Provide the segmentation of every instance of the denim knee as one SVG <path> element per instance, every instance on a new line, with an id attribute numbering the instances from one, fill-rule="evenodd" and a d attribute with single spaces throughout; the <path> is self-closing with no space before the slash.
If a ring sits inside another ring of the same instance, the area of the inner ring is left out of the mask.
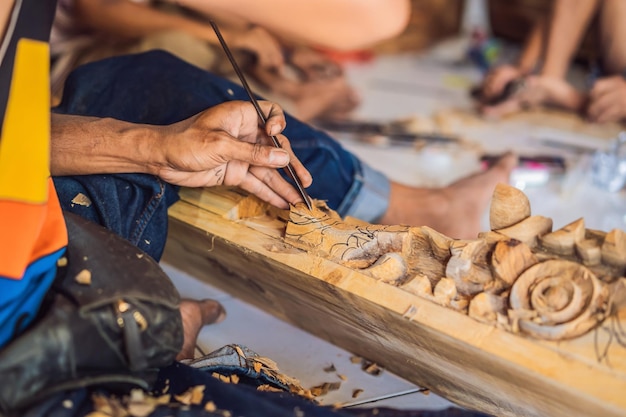
<path id="1" fill-rule="evenodd" d="M 143 174 L 120 174 L 116 175 L 91 175 L 53 178 L 61 206 L 65 210 L 76 214 L 100 224 L 128 240 L 158 261 L 163 252 L 167 235 L 167 208 L 178 199 L 178 189 L 154 176 Z"/>

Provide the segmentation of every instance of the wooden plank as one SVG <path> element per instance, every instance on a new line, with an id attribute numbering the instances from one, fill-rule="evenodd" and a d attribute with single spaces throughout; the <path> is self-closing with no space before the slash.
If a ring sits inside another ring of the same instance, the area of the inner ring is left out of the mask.
<path id="1" fill-rule="evenodd" d="M 623 344 L 626 336 L 621 326 L 626 317 L 625 310 L 618 310 L 600 327 L 582 337 L 570 340 L 553 342 L 521 336 L 475 320 L 465 315 L 331 261 L 298 249 L 283 240 L 284 223 L 275 219 L 232 220 L 232 211 L 246 195 L 233 191 L 183 190 L 182 201 L 173 206 L 170 212 L 170 234 L 164 260 L 175 266 L 320 337 L 379 364 L 410 381 L 425 387 L 465 407 L 500 416 L 624 416 L 626 411 L 626 349 Z"/>

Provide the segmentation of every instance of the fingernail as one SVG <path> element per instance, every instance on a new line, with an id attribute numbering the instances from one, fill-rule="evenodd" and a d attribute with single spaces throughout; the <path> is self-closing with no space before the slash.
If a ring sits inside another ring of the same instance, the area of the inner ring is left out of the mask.
<path id="1" fill-rule="evenodd" d="M 270 156 L 269 160 L 270 164 L 284 166 L 288 164 L 289 162 L 289 156 L 286 151 L 277 150 L 273 150 L 270 152 Z"/>
<path id="2" fill-rule="evenodd" d="M 270 135 L 275 136 L 273 135 L 277 135 L 281 132 L 281 128 L 280 125 L 276 124 L 274 124 L 270 126 Z"/>

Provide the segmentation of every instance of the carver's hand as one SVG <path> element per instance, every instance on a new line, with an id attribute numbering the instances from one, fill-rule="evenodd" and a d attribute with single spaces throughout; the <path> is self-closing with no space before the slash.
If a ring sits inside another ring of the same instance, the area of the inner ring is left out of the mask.
<path id="1" fill-rule="evenodd" d="M 600 123 L 609 122 L 617 122 L 626 118 L 626 80 L 620 75 L 599 79 L 594 85 L 590 92 L 589 103 L 587 110 L 587 115 L 591 121 Z"/>
<path id="2" fill-rule="evenodd" d="M 294 204 L 303 200 L 300 195 L 293 186 L 283 179 L 277 169 L 285 166 L 290 162 L 305 188 L 310 185 L 312 181 L 310 174 L 295 156 L 286 137 L 279 134 L 284 128 L 286 123 L 282 109 L 275 104 L 264 101 L 258 102 L 267 117 L 267 123 L 264 127 L 259 125 L 259 118 L 252 104 L 248 102 L 232 101 L 215 106 L 188 119 L 164 128 L 163 143 L 157 151 L 160 155 L 156 174 L 164 180 L 177 185 L 193 187 L 207 187 L 219 185 L 237 186 L 280 208 L 288 208 L 289 203 Z M 282 150 L 273 146 L 268 134 L 276 134 L 281 144 Z"/>

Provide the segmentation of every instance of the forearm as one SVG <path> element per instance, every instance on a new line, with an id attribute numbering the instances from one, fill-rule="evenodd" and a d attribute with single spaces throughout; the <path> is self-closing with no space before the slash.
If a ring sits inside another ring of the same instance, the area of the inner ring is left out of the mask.
<path id="1" fill-rule="evenodd" d="M 523 73 L 528 74 L 534 71 L 543 55 L 545 48 L 547 33 L 547 18 L 541 17 L 535 24 L 532 29 L 525 42 L 522 52 L 518 61 L 518 67 Z"/>
<path id="2" fill-rule="evenodd" d="M 554 0 L 553 11 L 550 19 L 545 53 L 545 61 L 541 73 L 543 75 L 551 77 L 563 78 L 565 75 L 575 52 L 579 46 L 583 35 L 593 15 L 597 8 L 598 0 Z"/>
<path id="3" fill-rule="evenodd" d="M 76 11 L 81 23 L 86 25 L 90 28 L 109 35 L 122 38 L 138 38 L 160 32 L 167 31 L 182 31 L 201 39 L 206 39 L 214 36 L 210 26 L 186 17 L 164 12 L 146 5 L 135 3 L 129 0 L 76 0 Z"/>
<path id="4" fill-rule="evenodd" d="M 410 2 L 406 0 L 325 0 L 309 1 L 275 0 L 268 1 L 244 0 L 219 1 L 215 0 L 178 0 L 180 4 L 204 14 L 231 15 L 258 25 L 283 38 L 287 38 L 300 43 L 334 49 L 348 50 L 369 46 L 374 43 L 397 35 L 406 27 L 410 14 Z"/>
<path id="5" fill-rule="evenodd" d="M 109 118 L 105 118 L 52 114 L 51 127 L 51 161 L 50 166 L 51 174 L 55 176 L 96 174 L 129 173 L 157 173 L 156 167 L 158 152 L 156 152 L 159 141 L 160 130 L 155 126 L 133 124 Z"/>

